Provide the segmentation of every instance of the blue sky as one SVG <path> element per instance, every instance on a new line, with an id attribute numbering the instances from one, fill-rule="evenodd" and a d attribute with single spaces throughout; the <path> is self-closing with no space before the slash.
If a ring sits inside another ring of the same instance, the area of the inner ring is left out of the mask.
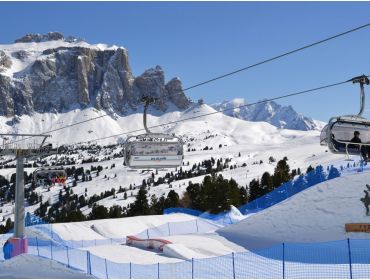
<path id="1" fill-rule="evenodd" d="M 366 23 L 370 22 L 370 2 L 364 2 L 58 2 L 0 2 L 0 44 L 10 43 L 27 33 L 46 33 L 50 31 L 59 31 L 66 35 L 72 35 L 84 38 L 91 43 L 103 43 L 119 45 L 127 48 L 130 56 L 130 63 L 135 75 L 141 74 L 144 70 L 160 64 L 165 71 L 167 81 L 175 76 L 180 77 L 185 87 L 290 50 Z M 370 74 L 370 28 L 369 28 L 330 42 L 216 82 L 187 92 L 192 99 L 204 98 L 206 102 L 213 103 L 240 97 L 244 98 L 249 102 L 348 79 L 359 74 Z M 359 103 L 358 86 L 348 85 L 322 91 L 322 94 L 296 97 L 278 101 L 283 104 L 291 104 L 297 111 L 320 120 L 326 120 L 333 115 L 358 112 Z M 370 104 L 367 108 L 366 116 L 370 118 Z"/>

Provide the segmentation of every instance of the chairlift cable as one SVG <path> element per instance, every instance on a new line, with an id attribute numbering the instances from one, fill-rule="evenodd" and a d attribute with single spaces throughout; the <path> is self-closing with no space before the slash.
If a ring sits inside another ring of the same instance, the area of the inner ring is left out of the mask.
<path id="1" fill-rule="evenodd" d="M 362 25 L 340 33 L 304 46 L 284 53 L 273 57 L 239 69 L 233 71 L 202 82 L 196 84 L 185 88 L 179 91 L 172 93 L 174 94 L 178 94 L 215 81 L 225 78 L 243 71 L 245 71 L 258 66 L 281 58 L 315 46 L 335 39 L 366 28 L 370 26 L 370 22 L 366 24 Z M 58 131 L 75 126 L 88 122 L 108 116 L 111 116 L 115 114 L 114 112 L 110 113 L 107 113 L 97 117 L 92 118 L 82 121 L 74 123 L 58 128 L 43 132 L 42 134 L 52 133 Z M 11 142 L 14 143 L 19 142 L 19 140 Z M 31 138 L 31 137 L 25 138 L 25 140 Z M 279 99 L 284 97 L 280 97 Z"/>
<path id="2" fill-rule="evenodd" d="M 233 71 L 219 76 L 208 80 L 183 89 L 183 91 L 185 91 L 204 85 L 215 81 L 238 73 L 267 63 L 281 58 L 309 48 L 329 41 L 343 36 L 362 29 L 366 28 L 370 26 L 370 22 L 366 24 L 346 31 L 332 36 L 313 43 L 304 46 L 284 53 L 276 56 L 256 63 L 239 69 Z"/>
<path id="3" fill-rule="evenodd" d="M 315 93 L 317 91 L 341 85 L 352 82 L 352 80 L 346 80 L 340 82 L 334 83 L 327 85 L 296 92 L 275 97 L 243 105 L 233 107 L 225 109 L 218 111 L 212 112 L 191 117 L 174 121 L 169 122 L 149 127 L 150 128 L 156 128 L 168 125 L 175 124 L 207 116 L 225 112 L 226 111 L 242 108 L 269 102 L 285 98 L 301 95 L 308 93 Z M 109 136 L 102 137 L 86 141 L 75 143 L 76 144 L 80 144 L 87 143 L 93 141 L 98 141 L 107 139 L 124 135 L 140 132 L 145 129 L 138 129 L 127 132 L 121 133 Z M 370 77 L 370 74 L 369 76 L 366 77 Z"/>

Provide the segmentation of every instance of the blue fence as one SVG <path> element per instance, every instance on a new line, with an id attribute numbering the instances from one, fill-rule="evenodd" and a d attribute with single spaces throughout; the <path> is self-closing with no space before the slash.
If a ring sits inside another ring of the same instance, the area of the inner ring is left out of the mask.
<path id="1" fill-rule="evenodd" d="M 238 279 L 255 278 L 370 278 L 370 240 L 357 240 L 351 239 L 321 243 L 302 244 L 292 243 L 282 244 L 269 248 L 253 252 L 249 251 L 229 254 L 223 256 L 201 259 L 193 259 L 189 261 L 181 261 L 174 263 L 159 263 L 144 265 L 129 263 L 117 263 L 95 255 L 88 251 L 70 248 L 51 241 L 34 238 L 29 238 L 29 254 L 51 259 L 99 278 L 144 278 L 148 279 L 195 278 L 211 279 L 234 278 Z"/>
<path id="2" fill-rule="evenodd" d="M 238 208 L 241 213 L 245 215 L 258 212 L 274 205 L 302 191 L 319 183 L 339 177 L 340 173 L 336 168 L 332 166 L 325 172 L 321 165 L 304 175 L 300 175 L 294 180 L 288 181 L 272 191 L 248 203 L 243 205 Z M 164 210 L 164 214 L 179 213 L 183 213 L 198 216 L 207 219 L 212 220 L 224 225 L 235 223 L 231 217 L 229 212 L 226 212 L 218 214 L 211 214 L 207 212 L 202 212 L 197 210 L 184 208 L 169 208 Z"/>

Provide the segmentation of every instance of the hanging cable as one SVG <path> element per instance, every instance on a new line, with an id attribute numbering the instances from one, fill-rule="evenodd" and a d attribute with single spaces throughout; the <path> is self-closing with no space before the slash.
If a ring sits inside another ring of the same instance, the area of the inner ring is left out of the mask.
<path id="1" fill-rule="evenodd" d="M 262 61 L 256 63 L 233 71 L 202 82 L 196 84 L 185 88 L 179 91 L 172 93 L 174 94 L 178 94 L 215 81 L 225 78 L 243 71 L 249 70 L 250 69 L 284 57 L 315 46 L 335 39 L 366 28 L 370 26 L 370 22 L 366 24 L 362 25 L 343 32 L 337 34 L 315 42 L 293 50 L 284 53 Z M 115 114 L 114 112 L 110 113 L 107 113 L 97 117 L 74 123 L 55 129 L 43 132 L 40 134 L 48 134 L 88 122 L 101 118 L 108 116 L 111 116 Z"/>
<path id="2" fill-rule="evenodd" d="M 229 108 L 221 110 L 187 118 L 169 122 L 149 127 L 150 128 L 157 128 L 162 126 L 175 124 L 203 117 L 221 113 L 232 110 L 237 109 L 248 107 L 281 99 L 287 98 L 304 94 L 309 93 L 316 93 L 316 91 L 334 87 L 348 83 L 352 83 L 352 79 L 330 84 L 309 89 L 292 93 L 279 96 L 272 98 L 259 101 L 252 103 L 247 104 Z M 138 129 L 131 131 L 93 139 L 92 140 L 75 143 L 76 144 L 81 144 L 90 142 L 94 141 L 98 141 L 107 139 L 124 135 L 140 132 L 145 129 Z"/>
<path id="3" fill-rule="evenodd" d="M 313 43 L 304 46 L 284 53 L 276 56 L 256 63 L 239 69 L 233 71 L 205 81 L 186 88 L 182 91 L 185 91 L 204 85 L 224 78 L 238 73 L 244 71 L 281 58 L 312 47 L 329 41 L 346 35 L 362 29 L 366 28 L 370 26 L 370 23 L 368 23 L 363 25 L 349 30 L 332 36 Z"/>

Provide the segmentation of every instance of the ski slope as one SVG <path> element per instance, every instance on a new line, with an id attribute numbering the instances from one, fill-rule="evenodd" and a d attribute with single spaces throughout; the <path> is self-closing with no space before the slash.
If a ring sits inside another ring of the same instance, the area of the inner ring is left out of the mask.
<path id="1" fill-rule="evenodd" d="M 31 255 L 21 255 L 0 263 L 0 279 L 18 279 L 22 278 L 39 279 L 90 279 L 95 278 L 92 276 L 68 267 L 59 263 L 55 261 Z"/>
<path id="2" fill-rule="evenodd" d="M 94 220 L 90 221 L 65 223 L 58 223 L 47 225 L 40 225 L 36 227 L 28 227 L 27 230 L 29 230 L 28 234 L 31 235 L 36 236 L 41 233 L 39 229 L 40 227 L 51 231 L 65 241 L 96 240 L 120 238 L 124 239 L 127 235 L 136 235 L 150 228 L 158 227 L 168 223 L 185 222 L 194 220 L 198 217 L 184 214 L 172 214 L 170 215 L 157 215 L 139 216 L 123 218 Z"/>
<path id="3" fill-rule="evenodd" d="M 369 233 L 345 233 L 345 223 L 370 223 L 370 217 L 366 215 L 366 210 L 364 204 L 359 200 L 365 196 L 364 190 L 367 190 L 366 186 L 370 181 L 370 172 L 358 173 L 354 173 L 348 173 L 341 177 L 318 184 L 299 193 L 282 202 L 250 216 L 236 224 L 221 229 L 216 232 L 222 236 L 235 243 L 249 249 L 256 249 L 273 246 L 273 245 L 285 242 L 298 242 L 303 243 L 342 240 L 348 238 L 369 238 Z"/>
<path id="4" fill-rule="evenodd" d="M 326 152 L 326 148 L 319 145 L 319 131 L 300 131 L 279 129 L 265 122 L 250 122 L 219 114 L 209 116 L 191 120 L 162 128 L 156 128 L 152 131 L 164 131 L 182 136 L 185 142 L 185 154 L 183 170 L 190 170 L 192 166 L 210 158 L 219 159 L 230 159 L 229 165 L 237 168 L 223 170 L 220 174 L 227 179 L 233 178 L 240 186 L 247 186 L 252 179 L 260 178 L 265 171 L 273 173 L 278 160 L 286 156 L 291 169 L 300 167 L 303 172 L 309 165 L 316 166 L 320 164 L 325 167 L 333 164 L 338 166 L 343 164 L 343 156 Z M 76 168 L 81 167 L 87 170 L 94 166 L 102 165 L 103 169 L 98 177 L 96 172 L 92 172 L 93 181 L 78 182 L 77 186 L 72 188 L 75 195 L 85 195 L 85 189 L 88 197 L 116 188 L 116 196 L 111 196 L 98 201 L 97 204 L 109 207 L 116 205 L 125 207 L 134 202 L 139 187 L 144 179 L 148 180 L 152 176 L 151 172 L 142 172 L 128 169 L 123 163 L 123 158 L 106 160 L 107 157 L 122 150 L 121 145 L 114 148 L 103 148 L 98 155 L 92 155 L 82 150 L 68 156 L 76 161 Z M 127 117 L 106 117 L 52 133 L 51 141 L 59 145 L 67 143 L 82 141 L 141 128 L 142 112 L 135 112 Z M 77 110 L 62 114 L 35 114 L 32 118 L 28 116 L 22 116 L 19 123 L 12 127 L 4 126 L 6 118 L 0 116 L 1 132 L 27 132 L 32 133 L 46 131 L 101 115 L 102 112 L 90 108 L 85 110 Z M 212 108 L 206 105 L 195 105 L 184 111 L 170 111 L 162 115 L 158 112 L 152 111 L 153 116 L 149 117 L 149 125 L 156 125 L 179 119 L 215 112 Z M 203 181 L 204 175 L 188 179 L 180 180 L 171 183 L 172 188 L 166 183 L 156 186 L 151 186 L 148 195 L 166 196 L 170 190 L 176 191 L 181 198 L 186 189 L 189 182 L 198 183 Z M 41 195 L 43 202 L 55 203 L 62 186 L 55 186 L 48 190 L 41 187 L 36 188 L 36 192 Z M 14 207 L 11 203 L 6 203 L 1 207 L 0 222 L 13 217 Z M 15 169 L 0 169 L 0 175 L 4 176 L 9 180 Z M 124 193 L 117 193 L 120 187 L 128 189 L 130 184 L 134 188 L 127 191 L 127 199 L 124 199 Z M 168 172 L 175 171 L 170 169 L 158 170 L 156 177 L 163 177 Z M 116 138 L 107 139 L 101 143 L 113 143 L 124 140 L 125 134 L 120 139 Z M 27 212 L 33 213 L 40 205 L 37 204 L 25 207 Z M 100 162 L 88 163 L 81 163 L 92 156 L 96 157 Z M 86 206 L 80 210 L 86 215 L 91 212 L 91 208 Z M 24 168 L 29 175 L 36 168 Z M 55 157 L 48 157 L 47 162 L 52 163 Z M 72 187 L 73 177 L 66 182 Z M 275 158 L 276 162 L 270 163 L 270 156 Z M 204 151 L 205 146 L 210 149 Z M 111 168 L 114 163 L 115 167 Z"/>

